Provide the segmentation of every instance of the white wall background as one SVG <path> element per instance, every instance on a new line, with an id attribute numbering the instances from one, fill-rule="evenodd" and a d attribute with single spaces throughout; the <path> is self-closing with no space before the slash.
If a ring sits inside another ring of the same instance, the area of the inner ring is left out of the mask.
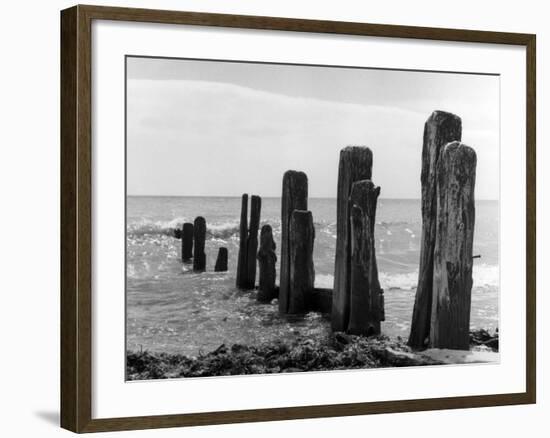
<path id="1" fill-rule="evenodd" d="M 0 240 L 0 431 L 3 436 L 68 436 L 69 432 L 58 429 L 59 379 L 59 49 L 59 10 L 74 5 L 69 0 L 35 1 L 3 3 L 0 18 L 0 49 L 2 54 L 0 72 L 0 229 L 2 233 Z M 315 1 L 283 0 L 265 2 L 240 0 L 125 1 L 113 0 L 106 2 L 87 2 L 97 4 L 306 18 L 537 33 L 538 118 L 538 302 L 538 404 L 534 406 L 506 407 L 282 422 L 119 433 L 105 436 L 145 436 L 232 437 L 255 436 L 270 437 L 315 435 L 319 437 L 339 436 L 345 433 L 361 436 L 456 437 L 494 436 L 498 437 L 543 436 L 548 425 L 549 385 L 543 370 L 548 361 L 548 351 L 541 348 L 550 326 L 543 321 L 543 315 L 550 311 L 544 296 L 545 284 L 543 270 L 550 268 L 544 259 L 550 248 L 550 233 L 544 231 L 542 224 L 550 219 L 550 203 L 544 203 L 543 194 L 550 178 L 543 179 L 543 169 L 550 167 L 550 160 L 543 150 L 548 130 L 543 121 L 549 119 L 550 92 L 544 80 L 550 76 L 550 31 L 545 1 L 527 0 L 521 2 L 464 0 L 460 4 L 429 0 L 372 2 L 319 0 Z"/>

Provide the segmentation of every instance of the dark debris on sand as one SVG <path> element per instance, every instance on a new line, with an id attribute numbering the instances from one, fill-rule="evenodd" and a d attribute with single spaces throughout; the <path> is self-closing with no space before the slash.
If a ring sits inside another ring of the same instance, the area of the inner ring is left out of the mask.
<path id="1" fill-rule="evenodd" d="M 237 375 L 336 370 L 368 368 L 432 365 L 442 363 L 420 354 L 413 353 L 402 339 L 392 340 L 384 336 L 368 338 L 340 333 L 335 333 L 322 340 L 298 338 L 290 342 L 278 342 L 252 346 L 237 344 L 230 346 L 222 345 L 212 352 L 194 357 L 175 354 L 140 352 L 127 352 L 127 379 L 132 380 Z"/>
<path id="2" fill-rule="evenodd" d="M 498 327 L 495 332 L 496 333 L 490 334 L 486 329 L 481 329 L 475 330 L 470 332 L 470 344 L 474 346 L 484 346 L 495 352 L 499 352 L 499 338 Z"/>
<path id="3" fill-rule="evenodd" d="M 444 363 L 417 352 L 413 352 L 400 337 L 394 340 L 385 336 L 369 337 L 355 336 L 337 332 L 323 339 L 311 339 L 304 337 L 299 337 L 291 341 L 268 343 L 257 346 L 248 346 L 237 343 L 227 347 L 224 343 L 212 352 L 194 357 L 176 354 L 141 352 L 127 352 L 127 380 L 162 379 L 184 377 L 200 377 L 316 371 L 341 370 L 370 368 L 436 365 Z M 498 353 L 498 330 L 493 334 L 481 329 L 470 332 L 471 347 L 483 346 Z"/>

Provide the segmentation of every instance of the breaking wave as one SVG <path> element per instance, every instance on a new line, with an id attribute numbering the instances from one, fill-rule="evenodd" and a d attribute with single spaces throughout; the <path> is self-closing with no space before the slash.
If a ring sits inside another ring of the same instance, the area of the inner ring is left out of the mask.
<path id="1" fill-rule="evenodd" d="M 181 228 L 182 224 L 186 221 L 185 218 L 176 218 L 169 221 L 151 221 L 145 219 L 127 226 L 127 235 L 131 236 L 162 235 L 174 236 L 175 230 Z"/>
<path id="2" fill-rule="evenodd" d="M 388 290 L 394 289 L 411 290 L 416 289 L 418 280 L 418 271 L 404 273 L 397 273 L 379 272 L 379 278 L 380 284 L 383 289 Z M 473 272 L 473 288 L 479 288 L 499 287 L 499 267 L 495 265 L 488 265 L 482 264 L 480 265 L 474 265 Z M 327 274 L 318 274 L 315 278 L 315 286 L 323 288 L 332 288 L 334 280 L 333 275 Z"/>
<path id="3" fill-rule="evenodd" d="M 177 218 L 170 221 L 155 221 L 145 220 L 132 224 L 127 227 L 127 232 L 128 236 L 135 237 L 155 235 L 163 235 L 175 237 L 179 237 L 177 234 L 181 228 L 183 223 L 187 221 L 185 218 Z M 206 236 L 210 239 L 226 239 L 239 236 L 239 223 L 235 221 L 228 221 L 219 223 L 207 224 Z M 273 227 L 273 232 L 277 235 L 280 231 L 280 224 L 276 223 Z M 268 222 L 261 222 L 263 224 Z"/>

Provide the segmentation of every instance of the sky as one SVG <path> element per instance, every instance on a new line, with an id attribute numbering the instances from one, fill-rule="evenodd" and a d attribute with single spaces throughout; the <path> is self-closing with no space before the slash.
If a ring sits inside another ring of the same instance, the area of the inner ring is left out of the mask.
<path id="1" fill-rule="evenodd" d="M 419 198 L 422 143 L 424 123 L 435 109 L 453 112 L 462 118 L 462 140 L 477 152 L 476 199 L 499 199 L 499 77 L 491 75 L 370 69 L 360 68 L 128 57 L 127 62 L 127 194 L 149 196 L 239 196 L 243 193 L 257 194 L 265 197 L 280 196 L 283 174 L 287 169 L 302 170 L 308 175 L 310 197 L 336 197 L 339 150 L 348 145 L 367 145 L 373 152 L 373 182 L 381 188 L 381 198 Z"/>

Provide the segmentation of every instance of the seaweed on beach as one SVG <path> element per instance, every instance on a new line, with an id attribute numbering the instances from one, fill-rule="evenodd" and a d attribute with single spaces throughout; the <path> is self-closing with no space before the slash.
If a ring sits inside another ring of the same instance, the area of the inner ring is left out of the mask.
<path id="1" fill-rule="evenodd" d="M 483 346 L 489 349 L 494 352 L 499 352 L 499 338 L 498 327 L 493 334 L 484 329 L 478 329 L 470 332 L 470 344 L 474 346 Z"/>
<path id="2" fill-rule="evenodd" d="M 282 342 L 268 343 L 257 346 L 248 346 L 240 344 L 227 345 L 223 344 L 210 353 L 193 357 L 176 354 L 141 352 L 127 352 L 127 380 L 159 379 L 183 377 L 202 377 L 236 375 L 281 373 L 391 367 L 434 365 L 443 363 L 420 354 L 413 353 L 402 339 L 392 340 L 385 336 L 371 337 L 354 336 L 341 333 L 335 333 L 322 340 L 298 338 L 290 342 Z"/>

